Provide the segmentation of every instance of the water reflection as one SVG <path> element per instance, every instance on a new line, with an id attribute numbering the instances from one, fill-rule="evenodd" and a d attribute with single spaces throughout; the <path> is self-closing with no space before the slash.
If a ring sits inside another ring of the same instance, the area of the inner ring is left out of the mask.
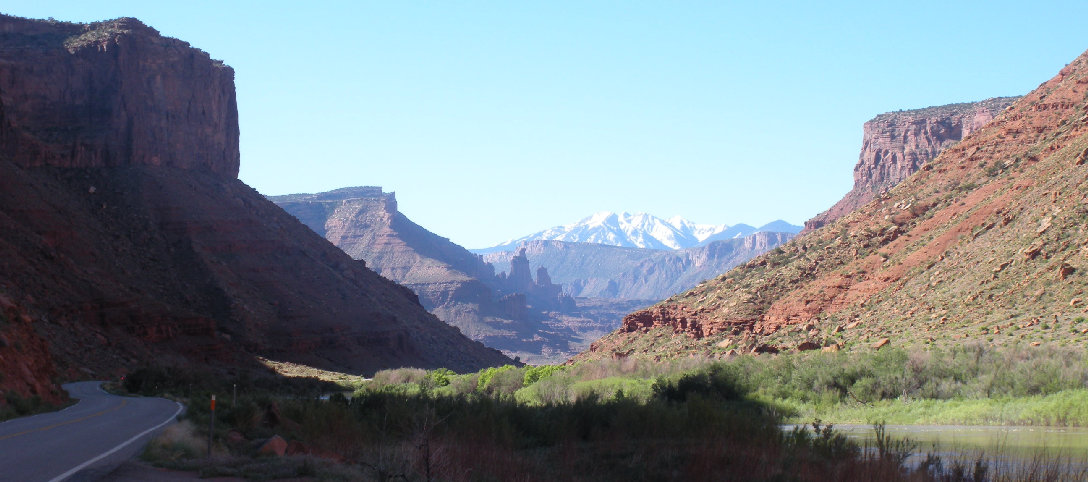
<path id="1" fill-rule="evenodd" d="M 1032 456 L 1040 454 L 1088 459 L 1088 428 L 1072 427 L 991 426 L 925 425 L 886 425 L 886 434 L 896 438 L 909 438 L 917 442 L 920 452 L 935 448 L 945 451 L 983 451 L 987 453 L 1026 456 Z M 834 425 L 836 430 L 863 444 L 867 442 L 871 445 L 874 439 L 874 431 L 872 425 Z"/>

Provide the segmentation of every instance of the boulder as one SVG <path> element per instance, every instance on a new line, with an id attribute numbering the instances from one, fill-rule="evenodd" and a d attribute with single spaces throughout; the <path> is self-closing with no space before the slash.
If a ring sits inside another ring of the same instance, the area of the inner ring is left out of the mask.
<path id="1" fill-rule="evenodd" d="M 309 448 L 301 442 L 296 440 L 292 440 L 286 447 L 286 455 L 300 455 L 309 454 L 310 452 Z"/>
<path id="2" fill-rule="evenodd" d="M 283 456 L 286 452 L 288 444 L 283 438 L 278 435 L 274 435 L 263 443 L 258 450 L 258 454 L 265 455 Z"/>
<path id="3" fill-rule="evenodd" d="M 822 348 L 817 343 L 810 341 L 805 341 L 801 343 L 795 348 L 800 352 L 803 351 L 807 351 L 816 350 Z"/>

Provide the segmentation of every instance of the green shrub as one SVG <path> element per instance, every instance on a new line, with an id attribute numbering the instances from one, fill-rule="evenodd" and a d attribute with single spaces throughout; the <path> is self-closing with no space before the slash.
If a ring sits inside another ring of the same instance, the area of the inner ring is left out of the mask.
<path id="1" fill-rule="evenodd" d="M 383 370 L 376 372 L 371 382 L 378 386 L 417 384 L 428 377 L 428 371 L 417 368 L 399 368 L 397 369 Z"/>
<path id="2" fill-rule="evenodd" d="M 450 385 L 452 377 L 456 375 L 453 371 L 445 368 L 439 368 L 428 373 L 428 378 L 435 387 L 444 387 Z"/>
<path id="3" fill-rule="evenodd" d="M 477 391 L 487 393 L 495 377 L 503 373 L 512 371 L 517 369 L 517 367 L 510 365 L 506 365 L 499 367 L 490 367 L 480 372 L 477 382 Z"/>
<path id="4" fill-rule="evenodd" d="M 654 394 L 653 388 L 654 382 L 648 379 L 629 377 L 610 377 L 605 379 L 582 381 L 576 382 L 570 385 L 571 395 L 575 400 L 592 397 L 596 397 L 604 400 L 615 399 L 630 399 L 641 402 L 647 402 Z"/>
<path id="5" fill-rule="evenodd" d="M 538 381 L 549 377 L 555 374 L 563 371 L 566 367 L 565 365 L 542 365 L 538 366 L 532 366 L 526 368 L 523 380 L 523 386 L 529 386 Z"/>
<path id="6" fill-rule="evenodd" d="M 506 365 L 493 371 L 481 373 L 478 383 L 478 388 L 482 386 L 481 391 L 486 394 L 498 397 L 513 397 L 517 390 L 523 388 L 524 369 L 515 367 L 510 365 Z"/>
<path id="7" fill-rule="evenodd" d="M 572 382 L 568 379 L 562 379 L 558 377 L 552 377 L 540 380 L 533 384 L 522 388 L 515 392 L 515 399 L 518 403 L 537 406 L 544 405 L 552 405 L 571 402 L 575 399 L 572 389 Z"/>
<path id="8" fill-rule="evenodd" d="M 654 382 L 652 389 L 654 396 L 662 400 L 672 402 L 685 402 L 692 396 L 698 395 L 705 398 L 729 401 L 740 401 L 746 393 L 739 385 L 733 373 L 725 368 L 724 364 L 712 364 L 702 370 L 682 375 L 678 379 L 672 380 L 661 378 Z"/>

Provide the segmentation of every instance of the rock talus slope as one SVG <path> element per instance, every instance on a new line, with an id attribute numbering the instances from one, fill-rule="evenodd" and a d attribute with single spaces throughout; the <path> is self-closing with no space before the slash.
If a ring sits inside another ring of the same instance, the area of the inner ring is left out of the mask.
<path id="1" fill-rule="evenodd" d="M 596 343 L 582 358 L 617 356 L 675 356 L 699 353 L 720 357 L 735 351 L 767 351 L 814 346 L 832 349 L 906 343 L 954 344 L 969 339 L 993 343 L 1083 343 L 1088 341 L 1088 324 L 1085 320 L 1088 257 L 1088 55 L 1081 55 L 1055 76 L 887 192 L 858 209 L 694 289 L 626 317 L 620 329 Z"/>
<path id="2" fill-rule="evenodd" d="M 255 355 L 359 372 L 406 365 L 471 369 L 510 361 L 501 354 L 469 340 L 425 311 L 410 291 L 384 279 L 324 240 L 238 179 L 238 131 L 232 70 L 183 42 L 165 38 L 132 18 L 85 25 L 0 16 L 0 311 L 0 387 L 28 396 L 56 397 L 55 377 L 110 376 L 150 362 L 167 364 L 204 363 L 221 366 L 251 365 Z"/>

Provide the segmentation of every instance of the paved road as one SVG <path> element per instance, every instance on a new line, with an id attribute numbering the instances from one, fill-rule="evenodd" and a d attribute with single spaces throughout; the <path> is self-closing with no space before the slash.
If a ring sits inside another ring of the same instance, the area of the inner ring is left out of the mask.
<path id="1" fill-rule="evenodd" d="M 72 481 L 95 480 L 110 472 L 115 466 L 135 455 L 157 430 L 172 422 L 182 409 L 181 404 L 161 398 L 136 398 L 115 396 L 102 391 L 99 386 L 101 382 L 77 382 L 63 386 L 78 403 L 58 412 L 46 413 L 7 421 L 0 424 L 0 481 Z"/>

